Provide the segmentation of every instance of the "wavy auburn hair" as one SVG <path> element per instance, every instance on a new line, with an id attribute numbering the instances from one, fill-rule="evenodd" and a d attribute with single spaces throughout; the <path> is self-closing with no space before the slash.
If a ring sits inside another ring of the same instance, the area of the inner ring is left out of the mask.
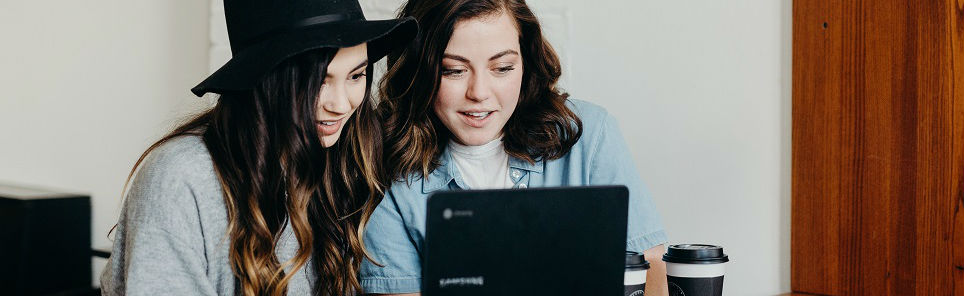
<path id="1" fill-rule="evenodd" d="M 387 60 L 388 70 L 380 84 L 381 101 L 377 110 L 385 125 L 385 161 L 389 176 L 394 179 L 403 179 L 414 173 L 425 176 L 439 166 L 438 158 L 452 135 L 435 114 L 432 107 L 437 98 L 441 77 L 441 61 L 455 25 L 460 21 L 506 13 L 515 20 L 518 31 L 524 72 L 518 106 L 503 128 L 504 147 L 508 155 L 531 162 L 556 159 L 566 155 L 582 134 L 582 121 L 565 105 L 568 95 L 555 87 L 561 72 L 559 60 L 554 50 L 544 37 L 538 20 L 523 0 L 408 0 L 397 17 L 413 16 L 421 26 L 417 39 L 400 51 L 390 54 Z"/>
<path id="2" fill-rule="evenodd" d="M 383 194 L 386 178 L 381 169 L 381 130 L 369 98 L 370 79 L 367 86 L 365 98 L 345 124 L 340 140 L 326 149 L 316 129 L 315 118 L 317 102 L 327 67 L 338 49 L 326 48 L 307 52 L 288 59 L 274 69 L 251 91 L 222 94 L 216 106 L 176 129 L 151 146 L 134 165 L 135 169 L 151 151 L 173 138 L 184 135 L 200 135 L 211 155 L 216 173 L 221 183 L 228 215 L 228 231 L 230 261 L 241 295 L 284 295 L 293 274 L 284 271 L 302 269 L 311 257 L 317 280 L 314 290 L 317 295 L 353 295 L 361 290 L 357 276 L 360 262 L 367 257 L 362 240 L 363 228 Z M 291 260 L 280 263 L 275 254 L 275 248 L 287 222 L 292 229 L 300 248 Z M 370 78 L 372 67 L 365 69 Z"/>

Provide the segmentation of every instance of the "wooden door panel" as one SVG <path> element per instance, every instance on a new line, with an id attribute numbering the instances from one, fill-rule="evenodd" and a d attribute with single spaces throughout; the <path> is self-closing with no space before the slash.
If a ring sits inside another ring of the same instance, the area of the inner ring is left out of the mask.
<path id="1" fill-rule="evenodd" d="M 963 179 L 964 163 L 964 51 L 964 0 L 802 1 L 793 1 L 793 113 L 791 285 L 794 292 L 834 295 L 964 295 L 964 207 Z"/>

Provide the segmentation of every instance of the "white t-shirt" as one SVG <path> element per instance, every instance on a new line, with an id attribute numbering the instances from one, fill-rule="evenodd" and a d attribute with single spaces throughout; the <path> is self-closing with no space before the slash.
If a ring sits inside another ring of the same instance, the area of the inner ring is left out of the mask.
<path id="1" fill-rule="evenodd" d="M 508 154 L 505 152 L 501 137 L 480 146 L 468 146 L 459 144 L 454 141 L 450 141 L 448 145 L 453 159 L 467 187 L 473 189 L 496 189 L 511 188 L 514 184 L 509 176 L 508 158 Z"/>

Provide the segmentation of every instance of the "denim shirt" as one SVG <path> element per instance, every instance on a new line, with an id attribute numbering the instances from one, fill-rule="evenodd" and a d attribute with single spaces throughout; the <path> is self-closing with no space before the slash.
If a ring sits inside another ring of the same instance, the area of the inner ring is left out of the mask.
<path id="1" fill-rule="evenodd" d="M 598 185 L 626 185 L 629 190 L 629 208 L 627 242 L 626 250 L 641 252 L 668 241 L 661 222 L 648 190 L 643 183 L 634 165 L 631 155 L 614 118 L 598 105 L 583 101 L 570 99 L 567 104 L 583 123 L 582 136 L 566 155 L 558 159 L 532 163 L 509 156 L 509 174 L 515 188 Z M 419 174 L 412 174 L 408 179 L 394 182 L 374 212 L 367 225 L 364 237 L 365 246 L 371 256 L 381 267 L 366 259 L 361 264 L 360 281 L 365 293 L 412 293 L 421 291 L 421 256 L 423 252 L 427 198 L 430 193 L 440 190 L 468 189 L 447 148 L 440 156 L 440 166 L 423 179 Z"/>

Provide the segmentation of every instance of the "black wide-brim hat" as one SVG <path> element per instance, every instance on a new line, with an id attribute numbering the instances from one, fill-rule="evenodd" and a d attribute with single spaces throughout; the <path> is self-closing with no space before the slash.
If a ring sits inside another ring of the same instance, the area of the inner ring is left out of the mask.
<path id="1" fill-rule="evenodd" d="M 365 19 L 356 0 L 345 1 L 331 0 L 335 5 L 317 5 L 324 0 L 286 1 L 286 6 L 273 16 L 271 12 L 264 10 L 278 7 L 257 7 L 251 12 L 238 10 L 252 10 L 252 5 L 258 6 L 257 2 L 278 2 L 259 0 L 225 0 L 225 10 L 232 50 L 232 58 L 224 65 L 191 90 L 198 97 L 210 92 L 222 94 L 226 92 L 252 90 L 270 70 L 286 59 L 307 51 L 320 48 L 345 48 L 367 43 L 369 63 L 374 63 L 396 48 L 404 46 L 416 36 L 418 29 L 414 18 L 409 18 L 370 21 Z M 297 17 L 293 22 L 284 19 L 291 19 L 289 11 L 305 16 L 305 9 L 315 9 L 316 13 L 308 13 L 306 17 Z M 244 7 L 232 9 L 231 5 L 238 2 L 246 2 L 238 5 Z M 298 3 L 310 3 L 301 8 Z M 252 21 L 263 23 L 252 25 Z"/>

